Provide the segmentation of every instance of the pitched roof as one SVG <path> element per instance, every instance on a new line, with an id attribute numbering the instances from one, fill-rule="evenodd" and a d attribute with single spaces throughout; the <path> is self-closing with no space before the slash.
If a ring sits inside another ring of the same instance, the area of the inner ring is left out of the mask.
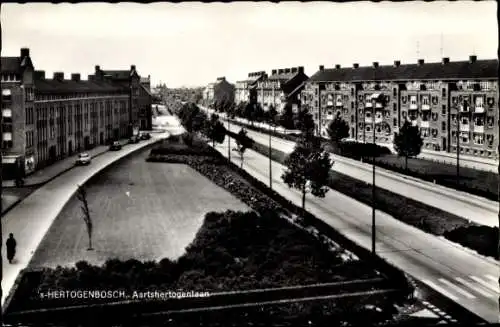
<path id="1" fill-rule="evenodd" d="M 295 77 L 298 73 L 299 72 L 290 72 L 288 73 L 280 73 L 282 74 L 277 73 L 272 75 L 267 78 L 270 80 L 275 80 L 286 81 L 290 80 Z"/>
<path id="2" fill-rule="evenodd" d="M 111 75 L 111 78 L 116 79 L 128 79 L 131 75 L 131 71 L 129 70 L 102 70 L 103 74 L 106 75 Z"/>
<path id="3" fill-rule="evenodd" d="M 305 85 L 305 82 L 304 82 L 300 84 L 295 88 L 295 89 L 288 93 L 287 97 L 290 97 L 295 95 L 303 89 Z"/>
<path id="4" fill-rule="evenodd" d="M 144 86 L 146 85 L 140 84 L 142 88 L 146 91 L 146 93 L 150 96 L 152 95 L 151 91 L 146 87 Z"/>
<path id="5" fill-rule="evenodd" d="M 453 79 L 498 78 L 498 60 L 478 60 L 473 63 L 465 61 L 442 63 L 426 63 L 421 65 L 415 64 L 408 64 L 397 66 L 392 65 L 380 66 L 377 69 L 372 66 L 368 66 L 356 68 L 351 67 L 347 68 L 336 68 L 320 70 L 310 77 L 310 81 L 323 82 L 331 81 L 348 82 L 374 80 L 430 80 Z"/>
<path id="6" fill-rule="evenodd" d="M 35 86 L 38 93 L 69 93 L 92 92 L 113 92 L 118 91 L 123 89 L 120 87 L 104 81 L 91 81 L 81 80 L 77 82 L 72 80 L 62 80 L 62 81 L 51 79 L 35 79 Z"/>
<path id="7" fill-rule="evenodd" d="M 20 72 L 21 68 L 21 61 L 19 57 L 1 57 L 1 72 L 4 73 L 16 73 Z"/>

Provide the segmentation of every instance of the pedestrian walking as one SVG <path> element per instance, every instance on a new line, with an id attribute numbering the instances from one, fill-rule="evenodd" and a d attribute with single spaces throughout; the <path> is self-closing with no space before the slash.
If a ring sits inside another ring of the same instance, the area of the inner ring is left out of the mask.
<path id="1" fill-rule="evenodd" d="M 12 263 L 12 261 L 14 258 L 16 250 L 16 241 L 14 238 L 13 233 L 10 233 L 9 236 L 8 240 L 6 241 L 7 257 L 9 261 L 9 263 Z"/>

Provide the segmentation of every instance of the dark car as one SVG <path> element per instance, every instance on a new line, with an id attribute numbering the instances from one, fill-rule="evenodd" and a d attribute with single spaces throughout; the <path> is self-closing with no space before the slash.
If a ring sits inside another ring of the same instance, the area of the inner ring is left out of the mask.
<path id="1" fill-rule="evenodd" d="M 110 150 L 115 151 L 121 150 L 122 146 L 120 142 L 118 141 L 114 141 L 110 146 Z"/>
<path id="2" fill-rule="evenodd" d="M 142 140 L 149 140 L 151 138 L 151 134 L 149 133 L 141 133 L 140 138 Z"/>
<path id="3" fill-rule="evenodd" d="M 139 137 L 135 135 L 133 136 L 131 136 L 128 141 L 129 144 L 135 144 L 139 142 Z"/>

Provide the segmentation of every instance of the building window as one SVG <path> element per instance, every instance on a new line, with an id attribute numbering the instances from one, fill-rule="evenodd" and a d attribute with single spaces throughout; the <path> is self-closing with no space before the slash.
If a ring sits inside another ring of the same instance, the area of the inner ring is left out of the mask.
<path id="1" fill-rule="evenodd" d="M 410 104 L 412 105 L 416 105 L 417 103 L 417 96 L 413 95 L 411 96 L 410 97 Z"/>
<path id="2" fill-rule="evenodd" d="M 446 105 L 442 105 L 442 109 L 441 113 L 442 115 L 446 115 L 447 111 Z"/>
<path id="3" fill-rule="evenodd" d="M 484 134 L 480 133 L 474 133 L 473 138 L 474 144 L 481 145 L 483 145 L 485 143 Z"/>
<path id="4" fill-rule="evenodd" d="M 393 103 L 393 112 L 396 113 L 397 111 L 397 104 L 395 103 Z"/>
<path id="5" fill-rule="evenodd" d="M 2 112 L 3 123 L 12 123 L 12 110 L 8 108 L 4 108 L 3 107 Z"/>
<path id="6" fill-rule="evenodd" d="M 442 132 L 445 132 L 446 130 L 446 122 L 442 122 L 441 125 Z"/>
<path id="7" fill-rule="evenodd" d="M 393 126 L 396 127 L 397 127 L 397 119 L 395 118 L 393 118 Z"/>
<path id="8" fill-rule="evenodd" d="M 494 126 L 494 117 L 490 116 L 488 116 L 487 119 L 487 126 L 491 128 Z"/>
<path id="9" fill-rule="evenodd" d="M 11 99 L 11 90 L 9 89 L 2 89 L 2 100 L 6 101 L 10 101 Z"/>
<path id="10" fill-rule="evenodd" d="M 397 88 L 393 88 L 393 97 L 396 97 L 397 95 Z"/>
<path id="11" fill-rule="evenodd" d="M 467 132 L 461 132 L 460 135 L 460 142 L 463 143 L 469 143 L 470 139 L 469 141 L 469 133 Z"/>
<path id="12" fill-rule="evenodd" d="M 421 101 L 422 99 L 422 104 L 425 105 L 429 105 L 429 96 L 422 96 Z"/>
<path id="13" fill-rule="evenodd" d="M 3 149 L 7 149 L 12 148 L 13 144 L 12 139 L 12 133 L 10 132 L 3 132 L 3 140 L 2 147 Z"/>
<path id="14" fill-rule="evenodd" d="M 446 88 L 442 88 L 442 98 L 445 98 L 446 96 Z"/>

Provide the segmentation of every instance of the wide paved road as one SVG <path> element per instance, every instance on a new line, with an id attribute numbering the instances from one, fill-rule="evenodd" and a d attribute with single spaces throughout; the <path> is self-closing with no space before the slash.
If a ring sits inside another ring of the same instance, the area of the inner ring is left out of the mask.
<path id="1" fill-rule="evenodd" d="M 491 201 L 487 199 L 434 184 L 376 167 L 376 185 L 381 188 L 398 193 L 407 197 L 421 202 L 475 222 L 482 225 L 493 226 L 498 226 L 498 214 L 499 206 L 498 202 Z M 372 166 L 368 164 L 355 160 L 334 155 L 335 162 L 333 170 L 352 177 L 370 184 L 372 183 Z M 295 145 L 293 142 L 274 137 L 272 139 L 272 147 L 286 153 L 292 152 Z M 265 134 L 257 132 L 247 129 L 248 135 L 257 142 L 265 145 L 269 144 L 269 136 Z M 238 133 L 241 127 L 232 123 L 231 131 Z"/>
<path id="2" fill-rule="evenodd" d="M 499 291 L 497 281 L 499 269 L 497 263 L 492 260 L 479 256 L 447 240 L 423 232 L 411 226 L 407 225 L 384 213 L 377 211 L 377 238 L 376 247 L 379 255 L 411 275 L 487 320 L 495 323 L 499 321 L 498 300 Z M 371 208 L 340 193 L 330 190 L 324 199 L 307 196 L 306 209 L 341 232 L 349 238 L 367 249 L 371 249 Z M 245 154 L 244 168 L 253 176 L 265 183 L 269 183 L 269 159 L 249 149 Z M 285 167 L 273 161 L 273 189 L 296 204 L 301 206 L 301 196 L 299 192 L 289 188 L 281 181 L 280 176 Z M 227 156 L 227 142 L 216 147 L 223 155 Z M 233 155 L 232 160 L 239 165 L 238 155 Z"/>
<path id="3" fill-rule="evenodd" d="M 69 199 L 76 191 L 77 185 L 81 185 L 98 172 L 122 157 L 155 141 L 160 138 L 166 137 L 169 133 L 152 133 L 152 139 L 135 144 L 126 145 L 121 151 L 110 151 L 93 159 L 91 165 L 79 167 L 70 170 L 32 193 L 1 218 L 2 228 L 2 235 L 4 242 L 12 231 L 17 242 L 16 256 L 12 264 L 7 263 L 5 246 L 2 246 L 2 266 L 3 278 L 1 282 L 3 294 L 1 300 L 3 304 L 21 270 L 27 267 L 33 255 L 52 223 Z"/>

